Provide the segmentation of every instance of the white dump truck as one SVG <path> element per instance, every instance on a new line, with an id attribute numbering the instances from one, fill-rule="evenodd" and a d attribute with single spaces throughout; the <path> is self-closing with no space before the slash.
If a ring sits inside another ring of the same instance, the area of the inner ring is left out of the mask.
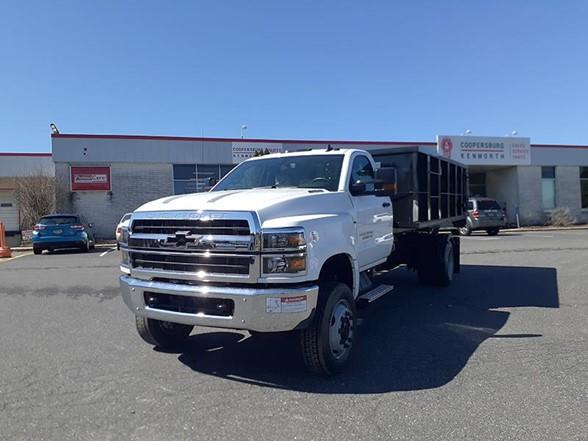
<path id="1" fill-rule="evenodd" d="M 384 284 L 374 282 L 374 275 L 401 265 L 414 269 L 421 283 L 447 286 L 460 267 L 459 238 L 452 234 L 465 225 L 467 174 L 462 166 L 416 147 L 369 151 L 330 148 L 268 155 L 243 161 L 208 192 L 167 197 L 147 203 L 134 212 L 120 240 L 122 258 L 120 284 L 124 301 L 134 314 L 139 335 L 152 346 L 176 347 L 186 340 L 194 326 L 237 329 L 258 333 L 295 332 L 299 334 L 303 359 L 310 370 L 328 374 L 337 372 L 346 364 L 353 351 L 357 325 L 357 307 L 371 302 L 393 290 L 392 273 Z"/>

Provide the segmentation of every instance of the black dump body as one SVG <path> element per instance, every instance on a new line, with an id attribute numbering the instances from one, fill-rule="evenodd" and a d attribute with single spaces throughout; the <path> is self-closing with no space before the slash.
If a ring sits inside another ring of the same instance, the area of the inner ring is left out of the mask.
<path id="1" fill-rule="evenodd" d="M 394 225 L 397 231 L 431 230 L 453 228 L 463 226 L 466 218 L 467 190 L 467 170 L 463 165 L 436 155 L 432 152 L 427 152 L 423 147 L 402 147 L 386 149 L 376 149 L 369 151 L 381 168 L 396 168 L 396 193 L 390 193 L 393 204 Z"/>

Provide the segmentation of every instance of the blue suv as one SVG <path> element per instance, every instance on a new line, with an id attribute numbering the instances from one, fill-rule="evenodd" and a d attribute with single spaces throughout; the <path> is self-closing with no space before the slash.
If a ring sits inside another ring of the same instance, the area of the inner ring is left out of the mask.
<path id="1" fill-rule="evenodd" d="M 75 214 L 53 214 L 42 217 L 35 226 L 32 238 L 33 248 L 34 254 L 41 254 L 43 250 L 50 250 L 68 248 L 76 248 L 81 249 L 84 253 L 95 247 L 95 239 L 93 229 L 93 224 L 87 222 L 83 216 Z"/>

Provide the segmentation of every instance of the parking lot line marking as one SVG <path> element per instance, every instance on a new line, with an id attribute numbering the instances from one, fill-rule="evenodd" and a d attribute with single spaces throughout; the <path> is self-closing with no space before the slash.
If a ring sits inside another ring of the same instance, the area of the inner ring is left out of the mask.
<path id="1" fill-rule="evenodd" d="M 105 251 L 98 256 L 101 257 L 102 257 L 111 252 L 117 249 L 115 248 L 117 247 L 112 247 L 114 248 L 111 248 Z"/>
<path id="2" fill-rule="evenodd" d="M 23 257 L 28 256 L 34 254 L 30 252 L 28 253 L 22 254 L 20 255 L 5 259 L 0 259 L 0 263 L 9 261 L 17 259 Z"/>
<path id="3" fill-rule="evenodd" d="M 484 241 L 493 240 L 500 240 L 503 238 L 497 237 L 467 237 L 467 239 L 474 240 L 480 240 Z"/>

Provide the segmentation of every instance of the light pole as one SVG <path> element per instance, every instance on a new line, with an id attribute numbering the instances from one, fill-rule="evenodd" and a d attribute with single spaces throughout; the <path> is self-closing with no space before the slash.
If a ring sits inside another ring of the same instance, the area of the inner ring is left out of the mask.
<path id="1" fill-rule="evenodd" d="M 242 140 L 244 137 L 244 133 L 246 129 L 247 131 L 247 125 L 243 124 L 242 124 L 240 128 L 241 138 Z"/>

